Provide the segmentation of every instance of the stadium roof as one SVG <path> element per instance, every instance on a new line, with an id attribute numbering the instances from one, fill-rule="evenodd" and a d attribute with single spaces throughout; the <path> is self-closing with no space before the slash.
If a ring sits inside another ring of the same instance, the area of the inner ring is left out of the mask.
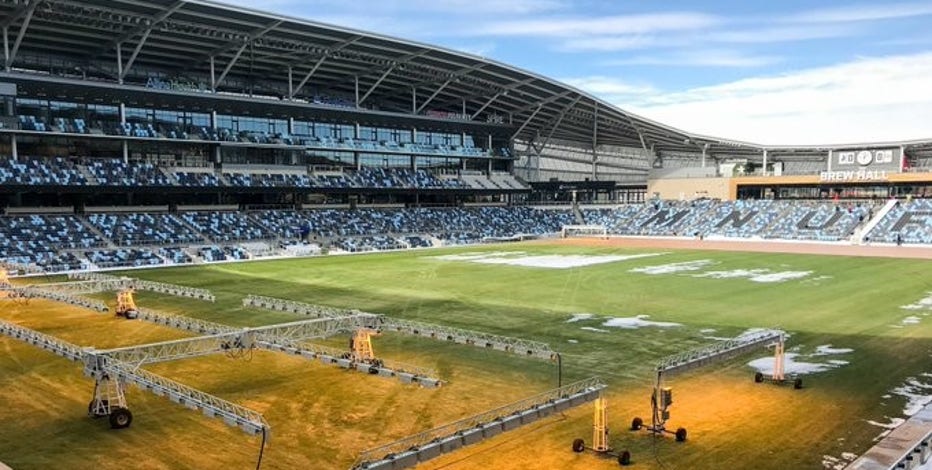
<path id="1" fill-rule="evenodd" d="M 358 96 L 361 103 L 378 103 L 381 110 L 418 113 L 430 110 L 466 114 L 477 120 L 495 114 L 513 123 L 515 138 L 542 146 L 553 139 L 644 148 L 662 152 L 701 152 L 704 146 L 710 154 L 759 156 L 764 146 L 691 134 L 626 112 L 585 92 L 540 75 L 485 58 L 416 42 L 203 0 L 0 0 L 0 24 L 8 33 L 8 65 L 16 67 L 24 55 L 37 54 L 84 58 L 90 66 L 101 62 L 116 64 L 119 52 L 123 60 L 117 74 L 128 75 L 134 68 L 151 67 L 212 76 L 214 88 L 222 89 L 225 80 L 276 82 L 290 88 L 294 97 L 312 88 Z"/>

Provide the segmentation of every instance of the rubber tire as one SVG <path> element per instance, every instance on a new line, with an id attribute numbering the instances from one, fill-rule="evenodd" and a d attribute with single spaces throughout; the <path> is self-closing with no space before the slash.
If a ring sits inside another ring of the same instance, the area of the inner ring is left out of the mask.
<path id="1" fill-rule="evenodd" d="M 575 453 L 580 453 L 584 451 L 585 447 L 584 440 L 580 438 L 578 438 L 573 441 L 572 446 L 572 451 Z"/>
<path id="2" fill-rule="evenodd" d="M 798 390 L 803 388 L 802 378 L 796 378 L 794 382 L 794 389 Z"/>
<path id="3" fill-rule="evenodd" d="M 112 429 L 121 429 L 129 427 L 131 425 L 133 418 L 132 414 L 127 408 L 113 408 L 109 417 L 109 422 Z"/>
<path id="4" fill-rule="evenodd" d="M 618 456 L 618 462 L 620 466 L 627 466 L 631 464 L 631 455 L 629 451 L 625 450 L 623 450 Z"/>
<path id="5" fill-rule="evenodd" d="M 637 431 L 641 429 L 643 425 L 643 421 L 641 417 L 636 417 L 632 420 L 631 429 L 633 431 Z"/>
<path id="6" fill-rule="evenodd" d="M 102 415 L 96 414 L 92 411 L 95 407 L 95 402 L 98 400 L 94 399 L 93 399 L 89 402 L 88 407 L 88 415 L 96 419 L 102 417 L 107 415 Z M 102 400 L 103 403 L 105 407 L 108 403 L 108 400 Z"/>
<path id="7" fill-rule="evenodd" d="M 682 428 L 678 428 L 675 434 L 675 438 L 677 442 L 682 442 L 686 441 L 687 437 L 687 431 L 686 429 L 681 427 Z"/>
<path id="8" fill-rule="evenodd" d="M 762 383 L 763 381 L 764 376 L 763 375 L 761 372 L 756 372 L 754 378 L 755 383 Z"/>

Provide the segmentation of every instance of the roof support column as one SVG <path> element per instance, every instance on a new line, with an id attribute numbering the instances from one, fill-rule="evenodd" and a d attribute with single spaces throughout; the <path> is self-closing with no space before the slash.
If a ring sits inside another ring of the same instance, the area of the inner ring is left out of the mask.
<path id="1" fill-rule="evenodd" d="M 288 92 L 287 96 L 290 101 L 293 97 L 293 71 L 291 66 L 288 66 L 287 69 L 288 91 Z"/>
<path id="2" fill-rule="evenodd" d="M 10 70 L 15 59 L 23 38 L 27 30 L 36 8 L 40 2 L 35 0 L 29 7 L 25 17 L 18 33 L 12 49 L 6 56 L 6 62 L 5 67 L 8 72 Z"/>
<path id="3" fill-rule="evenodd" d="M 540 147 L 542 151 L 547 146 L 552 138 L 565 116 L 581 99 L 583 95 L 580 95 L 572 102 L 565 108 L 559 114 L 557 119 L 550 130 L 547 137 Z"/>
<path id="4" fill-rule="evenodd" d="M 122 84 L 125 76 L 129 71 L 132 67 L 139 53 L 147 40 L 153 29 L 154 28 L 150 27 L 145 32 L 133 52 L 127 63 L 123 68 L 122 66 L 119 79 L 119 83 Z M 118 45 L 118 50 L 122 46 Z"/>
<path id="5" fill-rule="evenodd" d="M 362 98 L 357 100 L 357 107 L 368 98 L 371 94 L 384 80 L 395 68 L 395 64 L 385 71 L 373 85 L 369 89 L 362 97 Z M 358 83 L 358 76 L 357 81 Z"/>
<path id="6" fill-rule="evenodd" d="M 597 101 L 593 101 L 594 107 L 593 121 L 592 138 L 592 173 L 591 177 L 592 181 L 597 181 L 597 167 L 598 157 L 597 148 L 598 126 L 598 118 L 599 106 Z"/>
<path id="7" fill-rule="evenodd" d="M 212 55 L 209 59 L 210 75 L 211 91 L 215 93 L 216 89 L 214 84 L 216 83 L 215 68 L 215 60 Z"/>
<path id="8" fill-rule="evenodd" d="M 118 83 L 122 85 L 123 83 L 123 76 L 124 76 L 123 72 L 122 49 L 122 43 L 118 43 L 116 47 L 117 64 L 118 78 Z"/>
<path id="9" fill-rule="evenodd" d="M 359 98 L 360 98 L 359 93 L 359 79 L 358 75 L 354 77 L 354 81 L 355 103 L 355 108 L 359 108 L 360 101 Z"/>
<path id="10" fill-rule="evenodd" d="M 441 92 L 451 83 L 453 82 L 454 78 L 451 78 L 446 81 L 425 100 L 416 110 L 414 114 L 418 114 Z"/>
<path id="11" fill-rule="evenodd" d="M 767 175 L 768 155 L 768 151 L 765 147 L 765 149 L 763 149 L 762 164 L 762 175 Z"/>
<path id="12" fill-rule="evenodd" d="M 518 129 L 512 136 L 510 140 L 514 140 L 524 129 L 538 113 L 543 107 L 543 103 L 539 103 L 537 107 L 531 114 L 528 118 Z"/>
<path id="13" fill-rule="evenodd" d="M 827 166 L 827 171 L 832 171 L 832 162 L 834 155 L 834 151 L 835 150 L 831 149 L 828 151 Z"/>
<path id="14" fill-rule="evenodd" d="M 412 114 L 416 114 L 417 108 L 417 95 L 416 88 L 412 86 L 411 90 L 412 92 L 411 96 L 412 100 Z"/>
<path id="15" fill-rule="evenodd" d="M 708 148 L 709 148 L 708 144 L 704 144 L 701 149 L 702 150 L 701 159 L 701 167 L 705 168 L 706 167 Z"/>
<path id="16" fill-rule="evenodd" d="M 900 159 L 899 166 L 901 172 L 905 168 L 906 162 L 906 155 L 905 146 L 901 144 L 900 149 Z"/>
<path id="17" fill-rule="evenodd" d="M 8 27 L 4 26 L 2 29 L 3 41 L 4 53 L 4 57 L 5 71 L 8 72 L 10 71 L 10 64 L 11 62 L 9 58 L 10 57 L 9 44 L 8 31 Z"/>
<path id="18" fill-rule="evenodd" d="M 324 55 L 318 60 L 312 68 L 303 78 L 294 89 L 290 93 L 289 99 L 293 99 L 295 94 L 297 94 L 304 87 L 307 82 L 324 62 L 328 56 Z"/>
<path id="19" fill-rule="evenodd" d="M 218 85 L 223 81 L 229 72 L 236 63 L 242 54 L 248 46 L 250 42 L 245 40 L 242 45 L 234 56 L 224 69 L 220 76 L 212 85 L 212 88 L 215 92 Z"/>
<path id="20" fill-rule="evenodd" d="M 499 92 L 494 95 L 486 102 L 474 113 L 470 116 L 470 120 L 475 120 L 481 112 L 482 112 L 492 103 L 505 92 Z"/>

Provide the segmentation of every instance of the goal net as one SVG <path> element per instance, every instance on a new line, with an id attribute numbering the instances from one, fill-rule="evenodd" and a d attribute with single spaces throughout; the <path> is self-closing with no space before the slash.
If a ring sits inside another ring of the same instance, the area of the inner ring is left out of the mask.
<path id="1" fill-rule="evenodd" d="M 563 225 L 561 232 L 561 238 L 582 237 L 589 237 L 608 238 L 607 227 L 600 225 Z"/>

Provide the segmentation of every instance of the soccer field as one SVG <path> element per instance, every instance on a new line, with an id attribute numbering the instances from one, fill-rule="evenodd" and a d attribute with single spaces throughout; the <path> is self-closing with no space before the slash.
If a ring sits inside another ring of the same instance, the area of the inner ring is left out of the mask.
<path id="1" fill-rule="evenodd" d="M 547 242 L 142 270 L 127 273 L 135 277 L 209 289 L 218 296 L 215 304 L 142 292 L 137 295 L 139 305 L 237 326 L 250 326 L 297 320 L 297 316 L 241 307 L 242 296 L 253 294 L 349 308 L 546 342 L 563 355 L 564 383 L 596 375 L 608 382 L 609 420 L 613 447 L 631 450 L 637 468 L 821 468 L 867 450 L 884 427 L 932 396 L 932 260 L 581 246 Z M 150 370 L 264 413 L 274 433 L 262 468 L 348 468 L 359 451 L 554 387 L 558 374 L 554 363 L 387 333 L 373 340 L 378 355 L 436 369 L 448 384 L 432 391 L 266 352 L 256 352 L 249 361 L 212 357 L 158 364 Z M 0 360 L 0 400 L 11 405 L 0 410 L 0 460 L 16 468 L 254 468 L 259 441 L 157 397 L 130 388 L 128 399 L 136 420 L 131 428 L 117 432 L 84 416 L 93 383 L 82 377 L 78 366 L 11 339 L 0 337 L 4 354 Z M 669 426 L 689 429 L 689 441 L 680 443 L 626 430 L 634 416 L 649 417 L 653 365 L 662 357 L 738 335 L 750 328 L 778 327 L 787 331 L 791 366 L 803 371 L 804 390 L 754 383 L 751 361 L 772 357 L 766 348 L 670 378 L 675 397 Z M 591 406 L 584 406 L 428 462 L 422 468 L 616 468 L 614 461 L 569 451 L 573 437 L 591 438 Z M 104 348 L 182 337 L 186 334 L 143 322 L 130 322 L 48 302 L 32 301 L 28 306 L 4 302 L 2 318 L 79 344 Z M 345 346 L 347 338 L 330 338 L 328 345 Z"/>

